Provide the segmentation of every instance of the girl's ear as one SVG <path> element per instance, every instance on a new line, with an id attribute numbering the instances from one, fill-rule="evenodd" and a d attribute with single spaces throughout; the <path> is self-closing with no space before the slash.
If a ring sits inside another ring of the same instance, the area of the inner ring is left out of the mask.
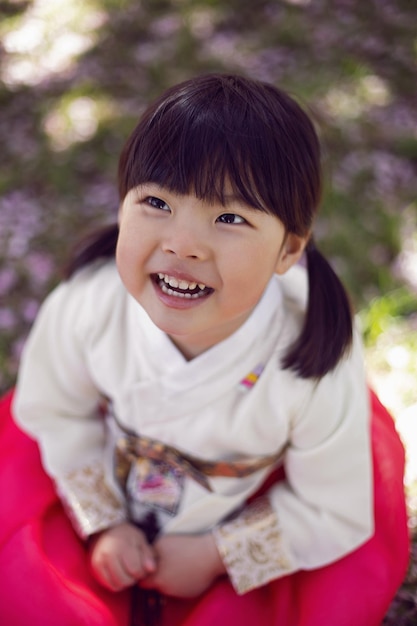
<path id="1" fill-rule="evenodd" d="M 302 255 L 306 246 L 309 236 L 302 237 L 294 234 L 295 233 L 287 233 L 280 251 L 278 261 L 275 270 L 277 274 L 285 274 L 294 264 L 298 262 Z"/>

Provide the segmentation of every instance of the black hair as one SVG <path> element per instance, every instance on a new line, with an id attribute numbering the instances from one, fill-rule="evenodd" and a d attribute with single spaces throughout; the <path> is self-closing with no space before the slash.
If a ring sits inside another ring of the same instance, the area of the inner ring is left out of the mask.
<path id="1" fill-rule="evenodd" d="M 124 146 L 120 157 L 118 175 L 120 201 L 132 189 L 143 183 L 154 183 L 180 194 L 193 193 L 202 200 L 225 202 L 225 190 L 230 184 L 235 195 L 248 205 L 277 216 L 283 224 L 287 232 L 310 239 L 306 249 L 309 280 L 309 295 L 304 327 L 299 337 L 283 360 L 283 367 L 292 369 L 305 378 L 319 378 L 333 369 L 349 348 L 352 341 L 352 315 L 348 297 L 340 281 L 328 262 L 317 249 L 310 236 L 313 222 L 320 203 L 322 187 L 320 145 L 313 123 L 298 103 L 285 92 L 269 84 L 235 75 L 211 74 L 191 79 L 169 89 L 148 107 Z M 77 248 L 67 268 L 67 277 L 97 258 L 114 256 L 118 237 L 118 224 L 111 224 L 93 234 Z"/>

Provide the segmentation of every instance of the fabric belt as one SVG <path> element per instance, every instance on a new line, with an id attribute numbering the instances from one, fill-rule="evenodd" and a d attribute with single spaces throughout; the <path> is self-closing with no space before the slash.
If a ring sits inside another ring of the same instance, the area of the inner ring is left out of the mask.
<path id="1" fill-rule="evenodd" d="M 214 461 L 204 460 L 189 454 L 185 453 L 174 447 L 144 436 L 127 433 L 118 438 L 115 451 L 116 471 L 116 476 L 122 487 L 125 487 L 130 468 L 139 458 L 146 458 L 167 463 L 180 470 L 186 475 L 194 480 L 209 491 L 213 491 L 207 477 L 245 477 L 269 466 L 275 465 L 282 459 L 284 451 L 261 457 L 253 457 L 227 461 Z"/>

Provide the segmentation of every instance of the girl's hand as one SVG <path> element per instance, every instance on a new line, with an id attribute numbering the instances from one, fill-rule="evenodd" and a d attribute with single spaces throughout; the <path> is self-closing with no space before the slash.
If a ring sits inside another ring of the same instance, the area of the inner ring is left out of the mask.
<path id="1" fill-rule="evenodd" d="M 123 523 L 106 530 L 97 535 L 92 541 L 90 548 L 90 564 L 94 576 L 102 585 L 113 591 L 119 591 L 152 574 L 156 571 L 156 562 L 153 549 L 148 543 L 142 531 L 132 524 L 128 523 Z"/>
<path id="2" fill-rule="evenodd" d="M 140 586 L 146 588 L 154 588 L 167 595 L 188 598 L 199 596 L 211 585 L 216 578 L 226 572 L 225 568 L 219 554 L 213 537 L 211 533 L 200 535 L 171 535 L 163 536 L 155 542 L 154 546 L 158 562 L 158 569 L 151 575 L 139 581 Z"/>

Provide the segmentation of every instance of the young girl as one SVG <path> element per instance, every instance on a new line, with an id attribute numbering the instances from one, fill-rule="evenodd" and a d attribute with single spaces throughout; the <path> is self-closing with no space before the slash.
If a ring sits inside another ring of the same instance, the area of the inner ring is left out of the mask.
<path id="1" fill-rule="evenodd" d="M 67 279 L 47 298 L 27 343 L 12 407 L 17 424 L 38 442 L 45 474 L 40 465 L 35 444 L 7 419 L 10 397 L 4 401 L 2 494 L 7 494 L 1 552 L 0 618 L 8 625 L 117 626 L 153 621 L 164 626 L 252 625 L 275 626 L 378 626 L 404 575 L 409 555 L 403 486 L 403 450 L 388 415 L 367 389 L 358 334 L 353 327 L 349 302 L 341 284 L 312 241 L 312 225 L 321 198 L 320 146 L 311 120 L 292 98 L 270 85 L 237 76 L 209 74 L 172 87 L 148 108 L 122 151 L 119 169 L 120 205 L 117 224 L 101 229 L 79 247 L 69 266 Z"/>

